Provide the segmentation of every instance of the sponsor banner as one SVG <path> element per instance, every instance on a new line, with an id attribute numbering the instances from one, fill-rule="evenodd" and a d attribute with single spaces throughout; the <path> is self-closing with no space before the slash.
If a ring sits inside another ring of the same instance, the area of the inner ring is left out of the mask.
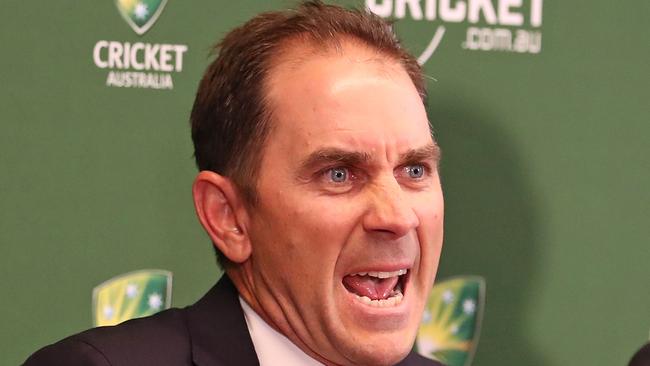
<path id="1" fill-rule="evenodd" d="M 459 24 L 463 37 L 458 46 L 466 51 L 503 52 L 517 54 L 539 54 L 542 50 L 542 34 L 543 0 L 382 0 L 366 0 L 365 5 L 368 10 L 382 17 L 399 20 L 410 19 L 416 26 L 429 29 L 430 39 L 426 47 L 419 51 L 418 63 L 424 64 L 445 40 L 448 32 L 456 32 Z"/>

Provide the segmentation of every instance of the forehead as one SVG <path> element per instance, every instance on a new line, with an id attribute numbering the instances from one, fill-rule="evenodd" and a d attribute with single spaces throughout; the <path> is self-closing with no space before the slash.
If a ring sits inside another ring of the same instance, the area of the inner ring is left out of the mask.
<path id="1" fill-rule="evenodd" d="M 266 83 L 266 93 L 272 117 L 275 138 L 291 139 L 292 143 L 308 150 L 320 148 L 324 145 L 368 151 L 391 148 L 404 150 L 415 147 L 425 145 L 431 141 L 427 117 L 420 96 L 408 75 L 400 63 L 366 46 L 352 42 L 343 42 L 338 45 L 315 51 L 310 45 L 285 48 L 272 68 Z"/>

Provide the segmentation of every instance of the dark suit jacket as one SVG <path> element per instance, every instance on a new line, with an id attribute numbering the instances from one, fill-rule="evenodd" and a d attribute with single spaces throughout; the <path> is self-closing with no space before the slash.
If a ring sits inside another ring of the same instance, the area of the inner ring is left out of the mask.
<path id="1" fill-rule="evenodd" d="M 95 328 L 72 336 L 38 351 L 25 362 L 26 366 L 47 365 L 111 365 L 115 366 L 170 365 L 231 366 L 259 365 L 238 298 L 237 290 L 226 275 L 201 299 L 197 303 L 182 309 L 170 309 L 149 317 L 131 320 L 116 326 Z M 411 366 L 422 365 L 441 365 L 411 352 L 399 365 Z M 282 360 L 278 360 L 278 365 L 282 364 Z"/>
<path id="2" fill-rule="evenodd" d="M 642 348 L 640 348 L 630 361 L 628 366 L 650 366 L 650 343 L 646 343 Z"/>

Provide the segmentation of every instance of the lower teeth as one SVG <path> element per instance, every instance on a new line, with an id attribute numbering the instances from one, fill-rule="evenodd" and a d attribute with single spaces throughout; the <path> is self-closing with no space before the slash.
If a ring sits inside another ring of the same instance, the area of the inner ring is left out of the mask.
<path id="1" fill-rule="evenodd" d="M 367 305 L 378 307 L 386 307 L 395 306 L 401 303 L 403 298 L 403 294 L 399 290 L 395 290 L 387 299 L 381 299 L 373 300 L 366 296 L 356 296 L 361 302 Z"/>

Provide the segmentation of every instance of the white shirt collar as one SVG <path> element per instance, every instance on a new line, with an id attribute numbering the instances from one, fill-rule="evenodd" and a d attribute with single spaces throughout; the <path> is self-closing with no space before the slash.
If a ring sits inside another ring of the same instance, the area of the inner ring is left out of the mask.
<path id="1" fill-rule="evenodd" d="M 323 365 L 306 354 L 282 334 L 278 332 L 270 326 L 239 296 L 239 301 L 244 312 L 245 318 L 248 328 L 260 365 L 265 366 L 281 364 L 285 366 L 321 366 Z"/>

